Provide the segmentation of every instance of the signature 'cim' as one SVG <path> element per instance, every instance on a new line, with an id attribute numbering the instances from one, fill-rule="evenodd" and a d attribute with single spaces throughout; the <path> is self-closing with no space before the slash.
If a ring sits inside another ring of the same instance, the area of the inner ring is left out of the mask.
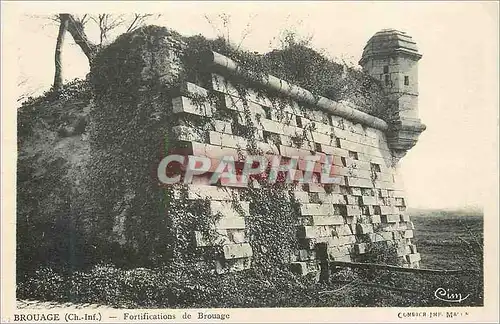
<path id="1" fill-rule="evenodd" d="M 459 303 L 467 299 L 470 295 L 471 294 L 467 294 L 464 298 L 461 293 L 450 293 L 450 289 L 441 288 L 440 286 L 434 293 L 435 297 L 440 300 L 448 302 Z"/>

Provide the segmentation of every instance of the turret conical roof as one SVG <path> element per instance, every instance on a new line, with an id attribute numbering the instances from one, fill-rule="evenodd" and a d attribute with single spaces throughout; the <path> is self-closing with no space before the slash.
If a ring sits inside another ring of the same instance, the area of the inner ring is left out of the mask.
<path id="1" fill-rule="evenodd" d="M 375 57 L 391 56 L 395 54 L 400 54 L 412 56 L 415 60 L 419 60 L 422 56 L 418 51 L 416 44 L 411 37 L 404 32 L 393 29 L 383 29 L 372 36 L 364 48 L 363 54 L 359 64 L 362 65 L 370 58 Z"/>

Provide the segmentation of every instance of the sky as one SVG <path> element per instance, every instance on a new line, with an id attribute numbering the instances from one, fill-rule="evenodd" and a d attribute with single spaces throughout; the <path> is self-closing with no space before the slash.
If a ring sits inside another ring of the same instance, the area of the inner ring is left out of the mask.
<path id="1" fill-rule="evenodd" d="M 394 28 L 408 33 L 416 42 L 423 57 L 419 62 L 419 106 L 420 118 L 427 128 L 416 144 L 401 161 L 400 170 L 403 178 L 409 206 L 416 208 L 454 208 L 468 206 L 483 206 L 494 190 L 498 176 L 498 37 L 498 2 L 492 2 L 284 2 L 185 2 L 165 2 L 147 5 L 130 2 L 90 4 L 65 3 L 57 6 L 34 2 L 18 6 L 9 13 L 17 23 L 17 37 L 12 37 L 5 42 L 17 50 L 17 63 L 18 81 L 25 81 L 19 91 L 33 90 L 39 93 L 49 88 L 53 79 L 53 60 L 57 25 L 41 16 L 65 11 L 76 14 L 104 12 L 113 13 L 149 12 L 163 14 L 152 23 L 172 28 L 185 35 L 202 34 L 210 38 L 229 31 L 229 39 L 251 51 L 265 52 L 278 45 L 277 40 L 283 30 L 292 30 L 304 37 L 312 36 L 311 45 L 331 57 L 357 64 L 365 44 L 374 33 L 385 28 Z M 87 59 L 67 34 L 63 57 L 64 78 L 68 80 L 84 76 L 89 70 Z M 219 17 L 220 13 L 229 17 L 229 26 L 225 29 Z M 96 30 L 89 26 L 89 38 L 96 40 Z"/>

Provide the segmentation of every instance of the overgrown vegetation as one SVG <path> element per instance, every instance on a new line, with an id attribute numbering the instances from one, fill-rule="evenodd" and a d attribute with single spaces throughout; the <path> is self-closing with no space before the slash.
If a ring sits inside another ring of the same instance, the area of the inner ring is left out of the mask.
<path id="1" fill-rule="evenodd" d="M 18 129 L 17 198 L 17 251 L 16 255 L 18 274 L 23 274 L 37 268 L 40 264 L 65 265 L 69 262 L 77 267 L 85 252 L 93 248 L 85 242 L 85 231 L 82 222 L 86 204 L 84 181 L 88 175 L 86 166 L 89 150 L 85 135 L 90 107 L 91 94 L 89 83 L 84 80 L 75 80 L 66 84 L 60 92 L 56 93 L 51 89 L 39 98 L 29 98 L 18 111 Z"/>
<path id="2" fill-rule="evenodd" d="M 18 297 L 30 299 L 31 298 L 80 303 L 98 303 L 120 308 L 163 308 L 260 307 L 397 307 L 450 306 L 449 302 L 441 301 L 435 298 L 434 294 L 437 288 L 445 288 L 452 292 L 470 296 L 460 303 L 460 306 L 483 306 L 482 275 L 455 275 L 451 276 L 390 272 L 382 270 L 366 270 L 345 268 L 334 271 L 328 282 L 318 282 L 312 277 L 301 277 L 291 274 L 285 266 L 277 264 L 272 270 L 272 274 L 255 268 L 248 271 L 218 275 L 195 267 L 187 268 L 176 263 L 165 267 L 151 268 L 121 269 L 109 264 L 100 264 L 87 271 L 81 271 L 61 273 L 53 271 L 49 268 L 41 268 L 29 278 L 18 285 Z M 367 259 L 390 260 L 394 259 L 394 252 L 389 249 L 380 250 L 376 249 L 367 253 Z"/>
<path id="3" fill-rule="evenodd" d="M 389 121 L 393 116 L 395 106 L 384 93 L 383 88 L 379 81 L 367 74 L 353 67 L 338 63 L 309 47 L 306 42 L 301 42 L 292 34 L 288 34 L 282 43 L 282 47 L 265 54 L 260 54 L 236 48 L 230 44 L 222 37 L 212 40 L 207 39 L 202 36 L 197 36 L 186 38 L 188 52 L 186 56 L 188 65 L 194 70 L 201 71 L 206 68 L 206 63 L 199 59 L 211 50 L 224 55 L 234 60 L 241 65 L 251 79 L 258 80 L 269 74 L 273 75 L 310 91 L 313 95 L 326 97 L 335 101 L 347 101 L 353 103 L 362 111 Z"/>
<path id="4" fill-rule="evenodd" d="M 243 198 L 250 203 L 251 214 L 246 216 L 246 235 L 253 249 L 253 269 L 238 273 L 218 275 L 213 272 L 213 262 L 220 253 L 217 247 L 197 248 L 192 235 L 193 230 L 206 233 L 209 240 L 218 238 L 211 230 L 217 217 L 207 211 L 207 201 L 188 201 L 184 187 L 177 188 L 181 197 L 157 184 L 156 171 L 159 161 L 171 147 L 182 148 L 182 143 L 170 142 L 172 128 L 179 121 L 172 117 L 171 99 L 178 94 L 177 85 L 187 79 L 203 85 L 210 82 L 203 57 L 211 49 L 239 62 L 251 77 L 258 78 L 269 73 L 331 99 L 352 101 L 368 112 L 386 118 L 389 111 L 379 83 L 360 72 L 335 63 L 301 43 L 289 39 L 283 49 L 260 55 L 233 48 L 222 39 L 208 40 L 200 36 L 185 38 L 165 28 L 150 26 L 119 37 L 116 42 L 101 50 L 94 60 L 88 81 L 76 81 L 68 84 L 59 92 L 50 91 L 40 98 L 29 100 L 19 111 L 18 207 L 18 288 L 18 297 L 110 304 L 121 307 L 245 307 L 342 306 L 359 305 L 358 300 L 366 300 L 366 305 L 419 305 L 429 300 L 385 295 L 376 290 L 357 287 L 346 295 L 323 293 L 333 289 L 344 289 L 345 281 L 374 281 L 379 284 L 406 285 L 409 279 L 397 281 L 388 273 L 381 275 L 370 271 L 338 272 L 331 282 L 317 283 L 310 277 L 297 277 L 289 272 L 287 264 L 296 249 L 297 205 L 287 187 L 281 184 L 248 189 Z M 378 257 L 377 262 L 392 263 L 392 249 L 375 247 L 366 256 Z M 251 124 L 244 131 L 250 153 L 259 154 L 255 144 L 255 134 Z M 247 83 L 238 87 L 240 98 L 246 98 Z M 220 98 L 209 96 L 210 104 L 220 105 Z M 277 108 L 284 103 L 282 99 L 275 98 Z M 248 119 L 248 107 L 245 101 L 244 118 Z M 178 57 L 169 55 L 169 51 L 178 52 Z M 295 139 L 299 143 L 305 139 L 298 135 Z M 238 202 L 234 201 L 234 209 L 239 210 Z M 202 118 L 193 122 L 206 123 Z"/>

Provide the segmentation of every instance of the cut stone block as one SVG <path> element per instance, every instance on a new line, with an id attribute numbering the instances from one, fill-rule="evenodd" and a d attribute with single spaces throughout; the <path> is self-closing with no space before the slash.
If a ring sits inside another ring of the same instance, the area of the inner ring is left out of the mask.
<path id="1" fill-rule="evenodd" d="M 264 108 L 260 105 L 256 103 L 251 101 L 245 100 L 241 98 L 229 95 L 226 95 L 225 98 L 226 109 L 234 110 L 245 113 L 248 112 L 252 115 L 259 114 L 264 119 L 266 115 Z"/>
<path id="2" fill-rule="evenodd" d="M 369 179 L 360 178 L 352 177 L 347 177 L 347 182 L 348 186 L 358 187 L 367 188 L 371 188 L 374 186 L 371 180 Z"/>
<path id="3" fill-rule="evenodd" d="M 313 193 L 324 193 L 325 191 L 324 187 L 322 184 L 314 183 L 307 183 L 309 184 L 304 184 L 304 187 L 306 191 Z"/>
<path id="4" fill-rule="evenodd" d="M 237 244 L 223 245 L 223 250 L 224 258 L 227 259 L 243 258 L 247 258 L 252 256 L 252 249 L 249 243 L 241 243 L 241 244 Z"/>
<path id="5" fill-rule="evenodd" d="M 354 196 L 362 196 L 362 192 L 361 188 L 350 187 L 349 189 L 349 193 Z"/>
<path id="6" fill-rule="evenodd" d="M 256 145 L 258 149 L 262 151 L 264 155 L 279 155 L 279 151 L 277 146 L 275 144 L 262 142 L 257 142 Z"/>
<path id="7" fill-rule="evenodd" d="M 358 223 L 356 226 L 356 230 L 357 234 L 366 234 L 373 233 L 373 224 L 362 224 Z"/>
<path id="8" fill-rule="evenodd" d="M 308 250 L 302 249 L 298 251 L 298 260 L 301 261 L 306 261 L 315 260 L 316 258 L 316 252 L 312 250 Z"/>
<path id="9" fill-rule="evenodd" d="M 210 208 L 213 215 L 218 213 L 226 217 L 243 217 L 249 214 L 249 201 L 237 201 L 210 201 Z"/>
<path id="10" fill-rule="evenodd" d="M 278 144 L 289 147 L 294 147 L 295 144 L 290 136 L 279 134 L 279 142 Z"/>
<path id="11" fill-rule="evenodd" d="M 328 216 L 312 216 L 312 224 L 317 226 L 332 225 L 340 225 L 344 224 L 344 218 L 341 216 L 330 215 Z"/>
<path id="12" fill-rule="evenodd" d="M 239 93 L 237 89 L 227 80 L 223 76 L 216 74 L 212 73 L 212 80 L 211 85 L 212 83 L 213 90 L 227 94 L 229 94 L 235 96 L 239 96 Z"/>
<path id="13" fill-rule="evenodd" d="M 308 109 L 304 111 L 304 115 L 313 122 L 314 127 L 315 125 L 315 129 L 317 128 L 317 124 L 324 122 L 322 121 L 326 121 L 329 119 L 328 116 L 329 114 L 317 109 Z"/>
<path id="14" fill-rule="evenodd" d="M 302 203 L 309 203 L 310 199 L 309 193 L 307 192 L 299 191 L 295 191 L 294 194 L 295 199 L 299 202 Z"/>
<path id="15" fill-rule="evenodd" d="M 318 237 L 328 237 L 332 235 L 332 227 L 327 225 L 321 225 L 316 227 L 318 231 Z"/>
<path id="16" fill-rule="evenodd" d="M 308 132 L 305 134 L 311 134 L 311 136 L 310 140 L 314 142 L 326 145 L 331 145 L 329 146 L 335 145 L 335 138 L 336 137 L 325 134 L 314 131 L 310 131 L 312 132 Z"/>
<path id="17" fill-rule="evenodd" d="M 404 233 L 404 238 L 406 239 L 413 238 L 414 236 L 413 230 L 406 230 Z"/>
<path id="18" fill-rule="evenodd" d="M 335 230 L 338 235 L 340 236 L 344 236 L 351 235 L 353 234 L 351 228 L 348 224 L 342 224 L 344 225 L 335 226 Z"/>
<path id="19" fill-rule="evenodd" d="M 339 245 L 348 245 L 356 243 L 356 239 L 355 235 L 349 235 L 345 236 L 340 236 L 339 239 Z"/>
<path id="20" fill-rule="evenodd" d="M 319 237 L 319 231 L 317 226 L 299 226 L 298 229 L 298 237 L 301 238 L 314 238 Z"/>
<path id="21" fill-rule="evenodd" d="M 369 153 L 367 146 L 345 139 L 340 139 L 340 147 L 347 150 L 362 153 Z M 356 140 L 356 138 L 355 134 L 350 133 L 346 133 L 346 137 L 349 139 Z"/>
<path id="22" fill-rule="evenodd" d="M 305 275 L 308 273 L 308 269 L 307 264 L 306 262 L 292 262 L 290 265 L 290 271 L 293 273 L 304 276 Z"/>
<path id="23" fill-rule="evenodd" d="M 394 231 L 393 234 L 393 239 L 395 240 L 399 240 L 403 238 L 403 237 L 402 233 L 398 231 Z"/>
<path id="24" fill-rule="evenodd" d="M 301 210 L 302 215 L 332 215 L 334 212 L 333 206 L 334 205 L 325 203 L 326 204 L 313 204 L 310 203 L 306 204 L 302 204 L 300 208 Z"/>
<path id="25" fill-rule="evenodd" d="M 198 103 L 189 98 L 181 96 L 176 98 L 172 99 L 173 111 L 175 113 L 186 113 L 203 116 L 212 117 L 214 108 L 209 103 L 204 101 Z"/>
<path id="26" fill-rule="evenodd" d="M 238 149 L 246 149 L 248 144 L 248 141 L 242 137 L 217 132 L 213 131 L 209 131 L 209 142 L 214 145 Z"/>
<path id="27" fill-rule="evenodd" d="M 299 128 L 293 126 L 289 126 L 276 121 L 264 118 L 259 121 L 260 128 L 261 126 L 263 130 L 273 133 L 290 136 L 290 137 L 294 137 L 296 135 L 294 134 L 301 135 L 303 131 Z"/>
<path id="28" fill-rule="evenodd" d="M 362 254 L 366 253 L 367 249 L 367 244 L 365 243 L 354 244 L 354 252 L 357 254 Z"/>
<path id="29" fill-rule="evenodd" d="M 344 257 L 344 256 L 349 254 L 348 248 L 345 246 L 337 246 L 339 247 L 334 246 L 333 247 L 329 247 L 327 250 L 327 253 L 329 260 L 337 260 L 340 258 Z"/>
<path id="30" fill-rule="evenodd" d="M 227 230 L 228 234 L 228 235 L 232 240 L 232 242 L 237 244 L 240 243 L 244 243 L 247 241 L 246 238 L 245 230 L 236 229 L 229 229 L 231 230 Z"/>
<path id="31" fill-rule="evenodd" d="M 346 204 L 346 201 L 344 195 L 339 194 L 335 193 L 318 193 L 319 200 L 323 203 L 340 204 Z"/>
<path id="32" fill-rule="evenodd" d="M 315 122 L 315 126 L 314 127 L 316 132 L 324 134 L 329 136 L 334 133 L 333 127 L 328 124 L 321 122 Z"/>
<path id="33" fill-rule="evenodd" d="M 383 205 L 388 206 L 394 206 L 395 202 L 395 198 L 387 197 L 386 198 L 382 198 L 383 204 Z"/>
<path id="34" fill-rule="evenodd" d="M 371 172 L 366 170 L 352 169 L 348 175 L 348 176 L 368 180 L 370 183 L 371 187 L 366 186 L 363 188 L 369 188 L 373 187 L 372 177 L 372 173 Z"/>
<path id="35" fill-rule="evenodd" d="M 347 212 L 347 216 L 350 216 L 361 215 L 361 208 L 358 206 L 350 205 L 346 205 Z"/>
<path id="36" fill-rule="evenodd" d="M 341 157 L 348 157 L 348 150 L 332 146 L 328 145 L 322 145 L 322 149 L 325 154 Z"/>
<path id="37" fill-rule="evenodd" d="M 388 241 L 393 239 L 393 235 L 392 232 L 379 232 L 375 233 L 369 234 L 369 237 L 371 242 Z"/>
<path id="38" fill-rule="evenodd" d="M 202 199 L 221 200 L 230 200 L 235 199 L 239 199 L 239 194 L 232 189 L 206 185 L 195 185 L 189 184 L 186 191 L 188 200 L 193 200 Z M 179 189 L 174 189 L 174 196 L 176 199 L 180 199 L 183 191 Z"/>
<path id="39" fill-rule="evenodd" d="M 221 274 L 246 270 L 251 268 L 251 259 L 249 258 L 242 258 L 238 259 L 216 260 L 216 270 L 217 274 Z"/>
<path id="40" fill-rule="evenodd" d="M 359 205 L 359 201 L 360 197 L 359 196 L 345 195 L 344 196 L 347 204 L 352 205 Z"/>
<path id="41" fill-rule="evenodd" d="M 237 217 L 223 217 L 216 221 L 215 226 L 219 229 L 245 229 L 245 221 L 244 217 L 239 217 L 235 216 Z"/>
<path id="42" fill-rule="evenodd" d="M 270 114 L 271 120 L 280 122 L 286 125 L 297 127 L 296 119 L 295 115 L 294 115 L 289 112 L 281 111 L 274 109 L 270 109 Z"/>
<path id="43" fill-rule="evenodd" d="M 397 256 L 401 257 L 405 257 L 408 253 L 408 246 L 404 245 L 400 245 L 396 247 Z"/>
<path id="44" fill-rule="evenodd" d="M 421 258 L 420 253 L 413 253 L 415 254 L 410 254 L 406 256 L 407 259 L 410 264 L 412 264 L 412 263 L 421 261 Z"/>
<path id="45" fill-rule="evenodd" d="M 382 206 L 384 205 L 380 206 L 381 211 L 382 215 L 396 214 L 399 214 L 399 212 L 399 210 L 393 206 Z M 398 219 L 399 217 L 399 215 L 398 215 Z"/>
<path id="46" fill-rule="evenodd" d="M 213 126 L 215 131 L 220 133 L 231 134 L 232 134 L 232 127 L 231 123 L 225 121 L 217 120 L 212 120 L 211 123 Z"/>
<path id="47" fill-rule="evenodd" d="M 395 223 L 399 222 L 400 218 L 398 214 L 391 214 L 387 215 L 381 215 L 381 219 L 382 223 Z"/>
<path id="48" fill-rule="evenodd" d="M 337 257 L 334 258 L 334 261 L 351 262 L 351 258 L 349 254 L 346 255 Z"/>
<path id="49" fill-rule="evenodd" d="M 358 215 L 354 215 L 356 216 L 346 216 L 345 219 L 346 224 L 357 224 L 358 222 L 358 217 L 361 217 Z"/>
<path id="50" fill-rule="evenodd" d="M 400 218 L 402 222 L 409 222 L 410 220 L 410 218 L 408 214 L 406 213 L 402 213 L 401 215 L 400 213 Z"/>
<path id="51" fill-rule="evenodd" d="M 377 200 L 376 199 L 374 196 L 362 196 L 362 199 L 363 205 L 375 205 L 377 204 Z"/>
<path id="52" fill-rule="evenodd" d="M 182 84 L 180 88 L 181 94 L 186 96 L 187 97 L 207 97 L 208 95 L 208 90 L 205 89 L 193 83 L 189 82 L 186 82 Z"/>
<path id="53" fill-rule="evenodd" d="M 297 225 L 300 226 L 313 226 L 313 216 L 299 216 L 297 220 Z"/>

